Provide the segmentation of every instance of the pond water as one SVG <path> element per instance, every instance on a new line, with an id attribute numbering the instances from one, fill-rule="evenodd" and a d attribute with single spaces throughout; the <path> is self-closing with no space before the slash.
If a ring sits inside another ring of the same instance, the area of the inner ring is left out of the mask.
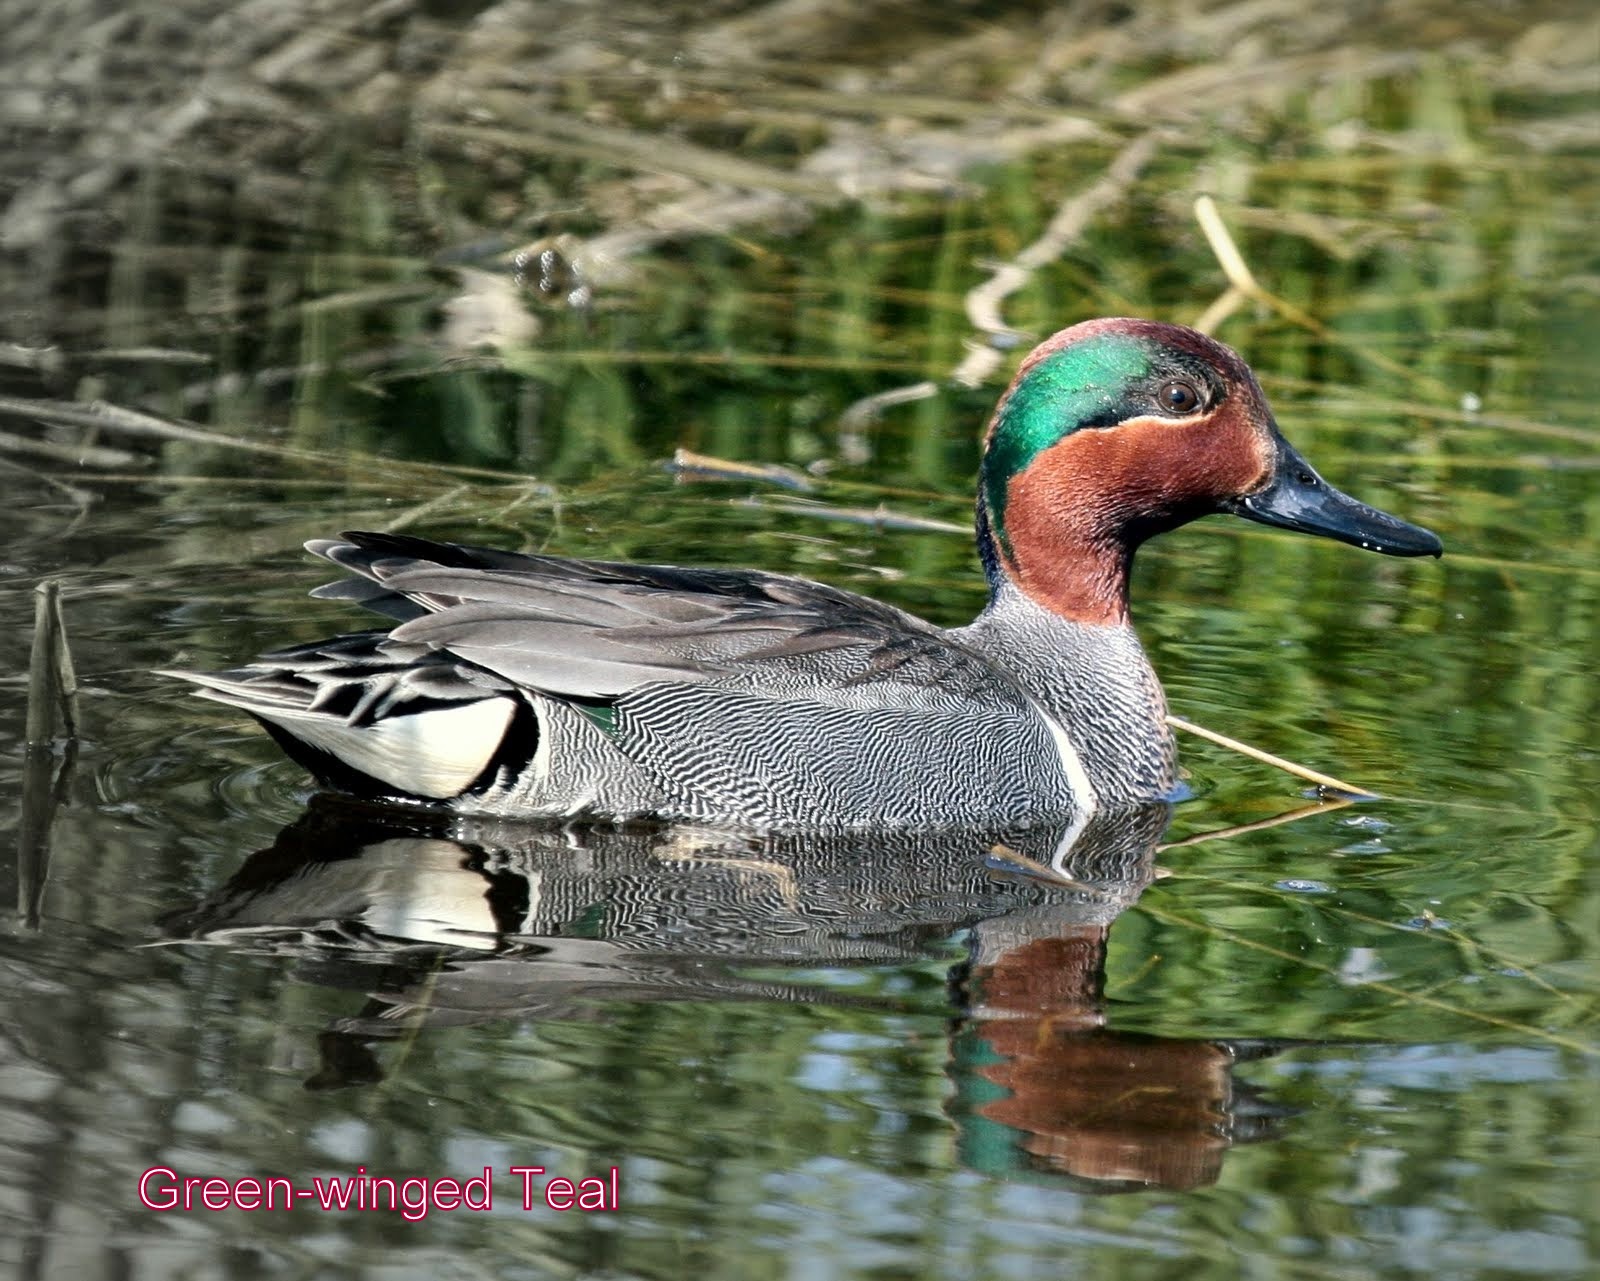
<path id="1" fill-rule="evenodd" d="M 318 20 L 191 5 L 63 5 L 49 31 L 17 14 L 10 153 L 0 156 L 0 591 L 12 626 L 0 634 L 0 781 L 16 805 L 0 953 L 0 1259 L 23 1277 L 1577 1277 L 1592 1272 L 1599 1221 L 1600 461 L 1593 19 L 1581 6 L 1468 17 L 1420 3 L 1394 31 L 1288 26 L 1269 4 L 1103 18 L 1076 29 L 1026 6 L 911 23 L 893 7 L 721 6 L 675 25 L 662 7 L 318 6 Z M 951 378 L 977 335 L 965 306 L 996 266 L 1057 235 L 998 309 L 1031 338 L 1095 313 L 1194 321 L 1227 287 L 1190 208 L 1211 192 L 1261 284 L 1289 306 L 1248 303 L 1215 322 L 1260 374 L 1285 432 L 1335 484 L 1442 535 L 1444 560 L 1404 561 L 1213 517 L 1141 551 L 1134 613 L 1176 714 L 1382 794 L 1354 805 L 1319 799 L 1299 779 L 1191 737 L 1182 741 L 1190 800 L 1084 832 L 1055 885 L 961 837 L 778 841 L 710 831 L 451 824 L 329 803 L 241 716 L 188 697 L 153 668 L 217 666 L 366 623 L 305 591 L 324 580 L 300 541 L 355 527 L 579 555 L 758 567 L 825 579 L 954 626 L 984 599 L 968 527 L 980 429 L 1018 353 L 1005 333 L 972 387 Z M 82 692 L 80 741 L 23 754 L 34 587 L 56 580 Z M 320 1209 L 330 1179 L 483 1179 L 493 1205 L 456 1205 L 446 1184 L 419 1210 Z M 185 1175 L 306 1189 L 292 1210 L 165 1208 Z M 675 449 L 743 465 L 668 468 Z M 861 399 L 927 382 L 898 404 Z"/>

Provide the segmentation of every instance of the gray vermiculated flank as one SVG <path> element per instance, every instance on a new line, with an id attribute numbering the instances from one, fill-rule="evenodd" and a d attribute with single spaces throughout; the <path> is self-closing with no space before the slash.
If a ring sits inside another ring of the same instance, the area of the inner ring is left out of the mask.
<path id="1" fill-rule="evenodd" d="M 211 694 L 236 705 L 320 707 L 350 723 L 512 693 L 537 720 L 538 744 L 530 759 L 506 762 L 450 804 L 464 812 L 524 816 L 635 815 L 774 827 L 931 827 L 1069 819 L 1082 812 L 1045 711 L 1065 726 L 1102 804 L 1122 804 L 1166 793 L 1174 775 L 1160 691 L 1130 628 L 1079 627 L 1051 615 L 1002 582 L 989 608 L 969 627 L 948 633 L 884 604 L 818 583 L 764 573 L 609 564 L 469 548 L 386 534 L 312 543 L 312 549 L 357 576 L 318 590 L 317 596 L 354 601 L 397 621 L 395 628 L 267 656 L 253 666 L 206 679 Z"/>

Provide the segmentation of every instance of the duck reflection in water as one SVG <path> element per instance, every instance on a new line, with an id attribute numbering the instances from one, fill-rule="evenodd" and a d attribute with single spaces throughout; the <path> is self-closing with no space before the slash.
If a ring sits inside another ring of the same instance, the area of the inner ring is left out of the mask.
<path id="1" fill-rule="evenodd" d="M 956 930 L 969 930 L 969 956 L 951 976 L 955 1013 L 946 1063 L 955 1087 L 949 1108 L 965 1164 L 1007 1178 L 1067 1179 L 1100 1190 L 1201 1186 L 1216 1180 L 1229 1145 L 1273 1136 L 1282 1114 L 1232 1079 L 1234 1063 L 1285 1047 L 1289 1042 L 1185 1040 L 1124 1033 L 1107 1027 L 1101 998 L 1108 933 L 1154 875 L 1155 848 L 1170 813 L 1160 804 L 1091 821 L 1080 830 L 928 834 L 752 835 L 677 826 L 538 827 L 367 811 L 321 800 L 210 897 L 163 920 L 168 936 L 293 957 L 302 979 L 368 993 L 366 1008 L 324 1031 L 312 1089 L 357 1085 L 382 1079 L 376 1044 L 416 1031 L 502 1019 L 603 1018 L 603 1002 L 667 1000 L 782 1001 L 902 1010 L 893 998 L 864 997 L 813 984 L 749 977 L 747 972 L 921 962 Z"/>

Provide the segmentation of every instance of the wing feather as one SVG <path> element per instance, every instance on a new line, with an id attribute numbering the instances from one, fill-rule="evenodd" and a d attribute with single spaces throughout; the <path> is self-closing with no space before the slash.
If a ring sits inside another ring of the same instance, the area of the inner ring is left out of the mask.
<path id="1" fill-rule="evenodd" d="M 568 699 L 610 699 L 655 682 L 720 683 L 778 698 L 819 697 L 865 707 L 878 703 L 874 690 L 901 705 L 909 689 L 936 690 L 941 698 L 1020 708 L 1027 698 L 987 661 L 939 630 L 891 606 L 821 583 L 753 571 L 701 570 L 562 558 L 440 543 L 401 535 L 349 533 L 340 540 L 317 540 L 307 548 L 359 576 L 318 591 L 322 595 L 355 601 L 403 621 L 391 632 L 391 643 L 441 650 L 521 686 Z"/>

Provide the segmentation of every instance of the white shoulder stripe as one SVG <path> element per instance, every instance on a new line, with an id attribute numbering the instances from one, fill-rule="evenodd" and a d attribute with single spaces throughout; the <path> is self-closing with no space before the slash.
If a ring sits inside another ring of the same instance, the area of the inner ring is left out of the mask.
<path id="1" fill-rule="evenodd" d="M 1098 800 L 1078 753 L 1065 727 L 1036 701 L 1030 700 L 1034 709 L 1044 723 L 1054 741 L 1068 787 L 1074 799 L 1078 804 L 1085 819 L 1098 808 Z"/>

